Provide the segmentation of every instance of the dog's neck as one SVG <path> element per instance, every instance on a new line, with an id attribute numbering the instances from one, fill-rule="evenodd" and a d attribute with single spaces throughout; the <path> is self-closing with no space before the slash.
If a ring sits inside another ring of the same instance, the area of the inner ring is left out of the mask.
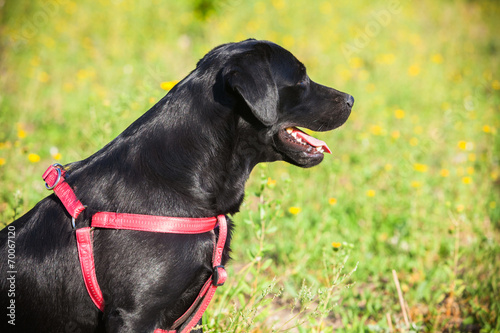
<path id="1" fill-rule="evenodd" d="M 237 212 L 243 200 L 245 184 L 252 169 L 260 161 L 254 141 L 243 141 L 245 128 L 240 128 L 241 120 L 232 113 L 217 115 L 211 112 L 190 115 L 171 108 L 173 102 L 168 100 L 159 103 L 139 119 L 108 145 L 86 160 L 73 165 L 70 179 L 77 191 L 87 195 L 81 201 L 97 210 L 109 210 L 122 212 L 178 216 L 213 216 Z"/>

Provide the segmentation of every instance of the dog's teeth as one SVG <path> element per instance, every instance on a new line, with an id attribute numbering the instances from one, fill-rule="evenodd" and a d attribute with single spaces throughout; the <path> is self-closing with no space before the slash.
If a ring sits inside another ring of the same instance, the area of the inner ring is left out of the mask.
<path id="1" fill-rule="evenodd" d="M 291 134 L 293 131 L 293 129 L 292 128 L 288 128 L 286 129 L 287 133 Z"/>
<path id="2" fill-rule="evenodd" d="M 297 139 L 297 134 L 295 133 L 290 134 L 295 138 Z"/>
<path id="3" fill-rule="evenodd" d="M 316 150 L 319 152 L 323 153 L 324 151 L 325 150 L 321 147 L 317 147 Z"/>

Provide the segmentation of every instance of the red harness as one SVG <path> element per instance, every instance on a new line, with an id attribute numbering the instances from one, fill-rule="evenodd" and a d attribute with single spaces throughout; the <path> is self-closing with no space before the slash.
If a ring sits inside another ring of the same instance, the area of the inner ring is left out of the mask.
<path id="1" fill-rule="evenodd" d="M 83 277 L 89 296 L 100 311 L 104 311 L 104 299 L 97 281 L 92 246 L 92 236 L 94 228 L 107 228 L 167 233 L 192 234 L 211 232 L 218 226 L 219 230 L 218 241 L 214 239 L 213 266 L 213 273 L 205 283 L 192 306 L 178 319 L 174 323 L 169 330 L 157 329 L 153 333 L 187 333 L 198 323 L 211 300 L 217 287 L 223 285 L 227 277 L 227 273 L 221 263 L 222 256 L 227 234 L 227 227 L 225 215 L 207 218 L 186 218 L 117 213 L 111 212 L 98 212 L 92 216 L 91 227 L 84 227 L 76 230 L 76 237 L 80 263 Z M 86 207 L 78 199 L 64 177 L 65 171 L 62 165 L 54 164 L 49 167 L 42 176 L 48 190 L 53 190 L 72 217 L 72 224 L 75 229 L 75 220 Z M 176 330 L 192 315 L 191 319 L 180 332 Z"/>

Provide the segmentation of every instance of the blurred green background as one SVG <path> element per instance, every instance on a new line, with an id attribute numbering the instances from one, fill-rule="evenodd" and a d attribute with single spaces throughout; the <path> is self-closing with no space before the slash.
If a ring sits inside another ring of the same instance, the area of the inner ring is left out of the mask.
<path id="1" fill-rule="evenodd" d="M 173 84 L 188 74 L 204 54 L 219 44 L 251 38 L 272 40 L 288 49 L 307 66 L 311 79 L 354 95 L 356 101 L 352 116 L 344 126 L 330 133 L 316 134 L 334 150 L 319 167 L 303 170 L 279 162 L 256 167 L 250 179 L 243 211 L 234 217 L 236 224 L 229 281 L 218 293 L 205 318 L 207 332 L 392 332 L 500 332 L 500 200 L 499 131 L 500 79 L 500 5 L 495 1 L 311 1 L 215 1 L 209 0 L 171 1 L 76 1 L 66 0 L 24 1 L 0 1 L 0 226 L 6 225 L 47 195 L 40 175 L 53 162 L 67 163 L 85 158 L 106 144 L 162 97 Z M 396 273 L 404 300 L 401 305 L 392 271 Z"/>

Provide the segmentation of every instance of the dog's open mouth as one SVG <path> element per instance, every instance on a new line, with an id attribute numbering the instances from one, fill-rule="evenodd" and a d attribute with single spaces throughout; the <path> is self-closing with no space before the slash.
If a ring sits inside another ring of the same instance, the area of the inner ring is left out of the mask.
<path id="1" fill-rule="evenodd" d="M 281 137 L 283 142 L 289 145 L 295 149 L 302 151 L 308 154 L 331 153 L 331 151 L 326 143 L 307 134 L 299 129 L 295 127 L 288 127 L 283 130 Z"/>

